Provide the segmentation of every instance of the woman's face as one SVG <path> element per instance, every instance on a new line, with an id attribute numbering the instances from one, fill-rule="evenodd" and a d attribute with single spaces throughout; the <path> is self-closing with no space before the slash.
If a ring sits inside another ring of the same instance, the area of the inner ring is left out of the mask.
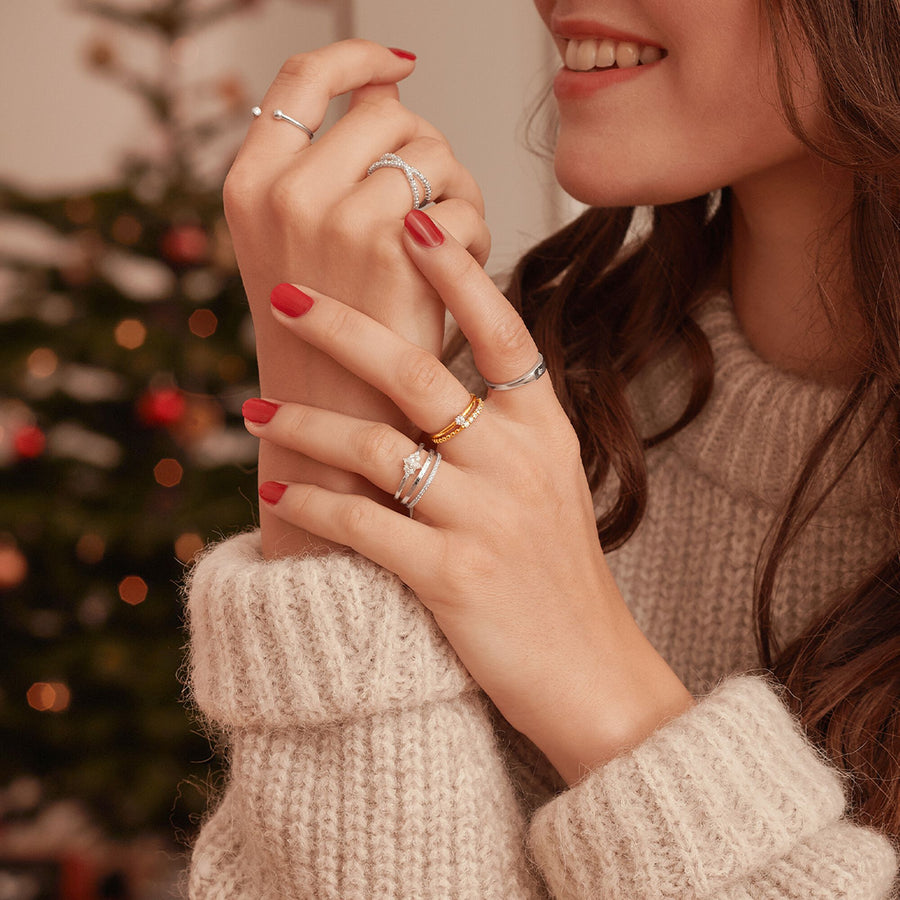
<path id="1" fill-rule="evenodd" d="M 556 154 L 557 177 L 568 192 L 583 202 L 600 206 L 660 204 L 696 196 L 807 158 L 807 151 L 788 128 L 780 111 L 771 41 L 759 0 L 534 0 L 557 45 L 564 64 L 554 83 L 560 124 Z M 796 101 L 802 116 L 814 130 L 814 92 L 802 87 Z M 618 67 L 605 68 L 615 55 Z M 812 73 L 809 62 L 800 69 Z"/>

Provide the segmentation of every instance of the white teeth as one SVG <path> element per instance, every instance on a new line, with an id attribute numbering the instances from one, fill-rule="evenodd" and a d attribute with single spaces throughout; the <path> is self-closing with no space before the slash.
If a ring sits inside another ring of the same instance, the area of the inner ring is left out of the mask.
<path id="1" fill-rule="evenodd" d="M 650 64 L 661 59 L 665 53 L 658 47 L 649 45 L 643 46 L 637 43 L 628 41 L 617 42 L 608 38 L 598 41 L 594 39 L 576 40 L 568 40 L 565 53 L 565 64 L 568 69 L 576 71 L 589 71 L 595 68 L 605 69 L 617 64 L 620 69 Z"/>
<path id="2" fill-rule="evenodd" d="M 621 42 L 616 49 L 616 62 L 619 68 L 630 68 L 639 65 L 640 46 L 631 42 Z"/>
<path id="3" fill-rule="evenodd" d="M 601 68 L 607 68 L 613 66 L 616 60 L 616 42 L 610 39 L 604 39 L 599 45 L 595 66 Z"/>
<path id="4" fill-rule="evenodd" d="M 585 71 L 594 68 L 596 64 L 597 44 L 596 40 L 585 40 L 577 42 L 576 63 L 575 68 L 580 71 Z"/>
<path id="5" fill-rule="evenodd" d="M 640 53 L 640 60 L 641 64 L 650 64 L 657 61 L 662 58 L 662 52 L 660 48 L 650 45 L 643 47 Z"/>

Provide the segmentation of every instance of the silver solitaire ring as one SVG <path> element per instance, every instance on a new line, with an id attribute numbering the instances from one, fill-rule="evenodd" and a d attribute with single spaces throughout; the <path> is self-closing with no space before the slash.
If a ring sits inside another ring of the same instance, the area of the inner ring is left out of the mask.
<path id="1" fill-rule="evenodd" d="M 314 140 L 315 133 L 305 125 L 293 118 L 287 115 L 281 109 L 276 109 L 273 113 L 273 118 L 277 120 L 282 120 L 289 123 L 301 130 L 309 137 L 310 141 Z M 251 108 L 251 113 L 254 118 L 259 118 L 262 114 L 262 109 L 258 106 Z"/>
<path id="2" fill-rule="evenodd" d="M 537 363 L 533 366 L 523 375 L 511 381 L 503 383 L 493 383 L 483 379 L 488 387 L 495 391 L 502 391 L 511 390 L 532 382 L 536 381 L 547 372 L 547 367 L 542 354 L 539 354 Z"/>
<path id="3" fill-rule="evenodd" d="M 388 167 L 398 169 L 404 172 L 413 195 L 413 209 L 420 209 L 430 203 L 432 198 L 432 188 L 428 180 L 422 172 L 409 164 L 396 154 L 392 153 L 386 153 L 370 166 L 367 171 L 367 175 L 371 175 L 379 169 Z M 420 183 L 424 191 L 424 199 L 420 189 Z"/>
<path id="4" fill-rule="evenodd" d="M 433 448 L 423 457 L 424 444 L 420 443 L 417 449 L 403 460 L 403 477 L 393 497 L 398 500 L 405 491 L 406 495 L 399 500 L 403 506 L 407 508 L 411 519 L 414 514 L 414 509 L 431 485 L 442 460 L 442 454 Z M 408 488 L 406 487 L 411 478 L 413 479 Z"/>

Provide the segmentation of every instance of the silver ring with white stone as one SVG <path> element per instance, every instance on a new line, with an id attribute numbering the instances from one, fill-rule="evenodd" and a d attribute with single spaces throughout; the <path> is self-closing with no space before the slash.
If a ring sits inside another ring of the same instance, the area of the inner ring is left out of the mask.
<path id="1" fill-rule="evenodd" d="M 409 512 L 410 519 L 414 517 L 414 509 L 429 488 L 437 472 L 442 459 L 440 452 L 432 451 L 435 455 L 435 460 L 427 479 L 422 487 L 416 495 L 410 502 L 405 504 Z"/>
<path id="2" fill-rule="evenodd" d="M 314 138 L 316 133 L 305 125 L 293 118 L 287 115 L 281 109 L 276 109 L 273 113 L 273 118 L 277 120 L 283 120 L 293 125 L 305 133 L 309 138 L 311 142 Z M 262 110 L 260 106 L 255 106 L 251 109 L 251 113 L 254 118 L 259 118 L 262 114 Z"/>
<path id="3" fill-rule="evenodd" d="M 511 381 L 503 383 L 493 383 L 484 379 L 486 386 L 495 391 L 504 391 L 514 389 L 537 380 L 546 373 L 547 367 L 542 354 L 539 354 L 537 363 L 521 376 Z"/>
<path id="4" fill-rule="evenodd" d="M 409 504 L 419 485 L 425 477 L 435 460 L 439 455 L 436 450 L 431 449 L 428 454 L 424 462 L 420 467 L 411 486 L 406 496 L 400 501 L 402 505 L 408 508 Z"/>
<path id="5" fill-rule="evenodd" d="M 413 209 L 420 209 L 427 205 L 431 202 L 433 191 L 429 181 L 421 171 L 409 164 L 396 154 L 392 153 L 386 153 L 367 169 L 367 175 L 371 175 L 379 169 L 387 167 L 401 170 L 405 174 L 413 196 Z M 424 197 L 423 199 L 419 184 L 424 188 Z"/>
<path id="6" fill-rule="evenodd" d="M 403 460 L 403 475 L 399 485 L 394 495 L 394 499 L 399 499 L 406 484 L 413 475 L 422 465 L 422 451 L 424 447 L 424 443 L 420 443 L 417 449 Z"/>

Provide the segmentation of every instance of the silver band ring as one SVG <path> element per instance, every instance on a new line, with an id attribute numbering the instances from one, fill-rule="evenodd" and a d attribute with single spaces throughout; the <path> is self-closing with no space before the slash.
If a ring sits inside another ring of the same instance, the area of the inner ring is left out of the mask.
<path id="1" fill-rule="evenodd" d="M 483 378 L 487 387 L 495 391 L 504 391 L 513 389 L 538 380 L 548 370 L 542 354 L 540 354 L 537 363 L 523 375 L 511 381 L 503 383 L 493 383 Z"/>
<path id="2" fill-rule="evenodd" d="M 311 142 L 314 138 L 316 134 L 307 126 L 287 115 L 281 109 L 276 109 L 273 113 L 273 118 L 277 120 L 283 120 L 293 125 L 305 133 L 309 138 Z M 260 106 L 255 106 L 251 109 L 251 113 L 254 118 L 259 118 L 262 114 L 262 110 Z"/>
<path id="3" fill-rule="evenodd" d="M 401 500 L 401 504 L 408 507 L 410 501 L 418 486 L 425 477 L 435 459 L 438 454 L 437 450 L 431 449 L 419 470 L 409 490 L 409 493 Z"/>
<path id="4" fill-rule="evenodd" d="M 414 517 L 414 508 L 418 503 L 429 488 L 436 474 L 442 459 L 441 453 L 435 451 L 436 455 L 435 460 L 427 479 L 417 495 L 406 505 L 409 512 L 410 519 Z"/>
<path id="5" fill-rule="evenodd" d="M 403 475 L 399 485 L 394 495 L 394 499 L 399 499 L 407 482 L 412 476 L 422 465 L 422 451 L 424 447 L 424 443 L 420 443 L 417 449 L 403 460 Z"/>
<path id="6" fill-rule="evenodd" d="M 420 209 L 429 204 L 433 195 L 433 191 L 429 181 L 421 171 L 407 163 L 400 157 L 393 153 L 386 153 L 367 169 L 367 175 L 371 175 L 379 169 L 387 167 L 399 169 L 404 172 L 413 195 L 413 209 Z M 426 193 L 423 199 L 419 186 L 420 182 Z"/>

